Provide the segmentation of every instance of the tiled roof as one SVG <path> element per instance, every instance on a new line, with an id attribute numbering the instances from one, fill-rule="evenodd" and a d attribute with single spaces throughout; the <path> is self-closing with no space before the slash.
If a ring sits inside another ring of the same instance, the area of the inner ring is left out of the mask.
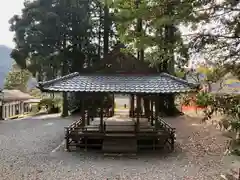
<path id="1" fill-rule="evenodd" d="M 30 95 L 26 93 L 24 93 L 19 90 L 5 90 L 5 89 L 1 92 L 3 92 L 3 101 L 7 102 L 12 101 L 19 101 L 32 99 L 34 98 Z"/>
<path id="2" fill-rule="evenodd" d="M 78 73 L 73 73 L 66 76 L 53 80 L 45 82 L 39 83 L 39 88 L 44 91 L 74 92 L 113 92 L 118 93 L 116 92 L 123 93 L 178 93 L 191 91 L 196 88 L 196 85 L 191 84 L 184 80 L 168 74 L 164 73 L 148 75 L 135 75 L 123 74 L 105 75 L 101 74 L 87 75 L 81 75 Z"/>

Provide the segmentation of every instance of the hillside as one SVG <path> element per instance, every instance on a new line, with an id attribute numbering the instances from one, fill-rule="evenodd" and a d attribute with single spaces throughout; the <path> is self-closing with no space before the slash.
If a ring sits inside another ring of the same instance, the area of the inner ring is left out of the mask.
<path id="1" fill-rule="evenodd" d="M 11 68 L 13 61 L 10 56 L 11 50 L 12 49 L 8 47 L 3 45 L 0 45 L 0 89 L 2 89 L 4 84 L 4 80 L 6 76 Z"/>

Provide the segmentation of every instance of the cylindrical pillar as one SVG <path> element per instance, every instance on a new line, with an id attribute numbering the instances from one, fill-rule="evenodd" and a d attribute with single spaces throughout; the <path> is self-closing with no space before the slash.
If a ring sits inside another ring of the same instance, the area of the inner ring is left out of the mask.
<path id="1" fill-rule="evenodd" d="M 85 108 L 84 103 L 85 105 L 84 100 L 81 101 L 82 104 L 81 109 L 82 107 L 81 111 L 82 121 L 82 125 L 85 126 L 86 125 L 85 120 Z"/>
<path id="2" fill-rule="evenodd" d="M 130 101 L 130 117 L 134 117 L 134 96 L 135 95 L 131 94 Z"/>
<path id="3" fill-rule="evenodd" d="M 136 107 L 137 111 L 137 131 L 139 131 L 140 123 L 141 109 L 141 97 L 139 96 L 137 96 L 137 109 Z"/>

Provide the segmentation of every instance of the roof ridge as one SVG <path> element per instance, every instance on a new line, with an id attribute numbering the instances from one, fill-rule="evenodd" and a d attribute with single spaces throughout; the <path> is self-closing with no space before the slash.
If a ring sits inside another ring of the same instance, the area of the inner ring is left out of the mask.
<path id="1" fill-rule="evenodd" d="M 195 87 L 199 86 L 199 84 L 198 83 L 194 83 L 188 82 L 188 81 L 183 79 L 170 74 L 163 72 L 159 74 L 161 74 L 161 75 L 169 77 L 175 80 L 185 84 L 188 85 Z"/>
<path id="2" fill-rule="evenodd" d="M 74 73 L 69 74 L 58 78 L 43 82 L 39 82 L 39 84 L 38 82 L 39 86 L 46 86 L 50 84 L 55 83 L 59 81 L 65 80 L 79 75 L 79 73 L 78 72 L 74 72 Z"/>

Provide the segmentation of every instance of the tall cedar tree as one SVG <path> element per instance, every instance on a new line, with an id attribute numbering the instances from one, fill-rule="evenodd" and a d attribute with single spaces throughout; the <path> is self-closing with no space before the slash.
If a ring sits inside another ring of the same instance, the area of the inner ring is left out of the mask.
<path id="1" fill-rule="evenodd" d="M 197 20 L 193 12 L 195 7 L 201 6 L 201 4 L 193 0 L 191 1 L 187 0 L 182 1 L 172 0 L 165 0 L 161 1 L 157 0 L 118 0 L 113 2 L 115 9 L 115 16 L 117 24 L 119 36 L 120 36 L 122 41 L 129 45 L 132 52 L 137 52 L 139 59 L 147 61 L 160 72 L 167 72 L 171 74 L 175 74 L 174 69 L 175 65 L 182 66 L 188 62 L 188 45 L 183 43 L 183 40 L 180 32 L 178 28 L 181 23 L 186 23 Z M 175 111 L 174 100 L 174 96 L 172 95 L 167 97 L 159 97 L 159 100 L 163 106 L 158 109 L 162 112 L 165 112 L 170 115 Z M 147 102 L 144 106 L 148 107 Z"/>
<path id="2" fill-rule="evenodd" d="M 87 1 L 77 0 L 73 1 L 61 0 L 37 0 L 32 2 L 26 1 L 21 15 L 14 15 L 10 21 L 11 29 L 15 34 L 14 40 L 16 45 L 14 50 L 12 52 L 12 57 L 21 68 L 29 70 L 40 81 L 51 79 L 61 75 L 76 71 L 84 71 L 88 69 L 92 66 L 92 62 L 95 62 L 100 59 L 97 51 L 99 45 L 95 41 L 99 36 L 96 30 L 98 28 L 96 20 L 99 15 L 99 6 L 103 5 L 96 1 Z M 66 98 L 66 94 L 64 94 L 64 117 L 67 113 L 66 108 L 67 104 Z M 101 34 L 99 38 L 103 38 Z"/>

